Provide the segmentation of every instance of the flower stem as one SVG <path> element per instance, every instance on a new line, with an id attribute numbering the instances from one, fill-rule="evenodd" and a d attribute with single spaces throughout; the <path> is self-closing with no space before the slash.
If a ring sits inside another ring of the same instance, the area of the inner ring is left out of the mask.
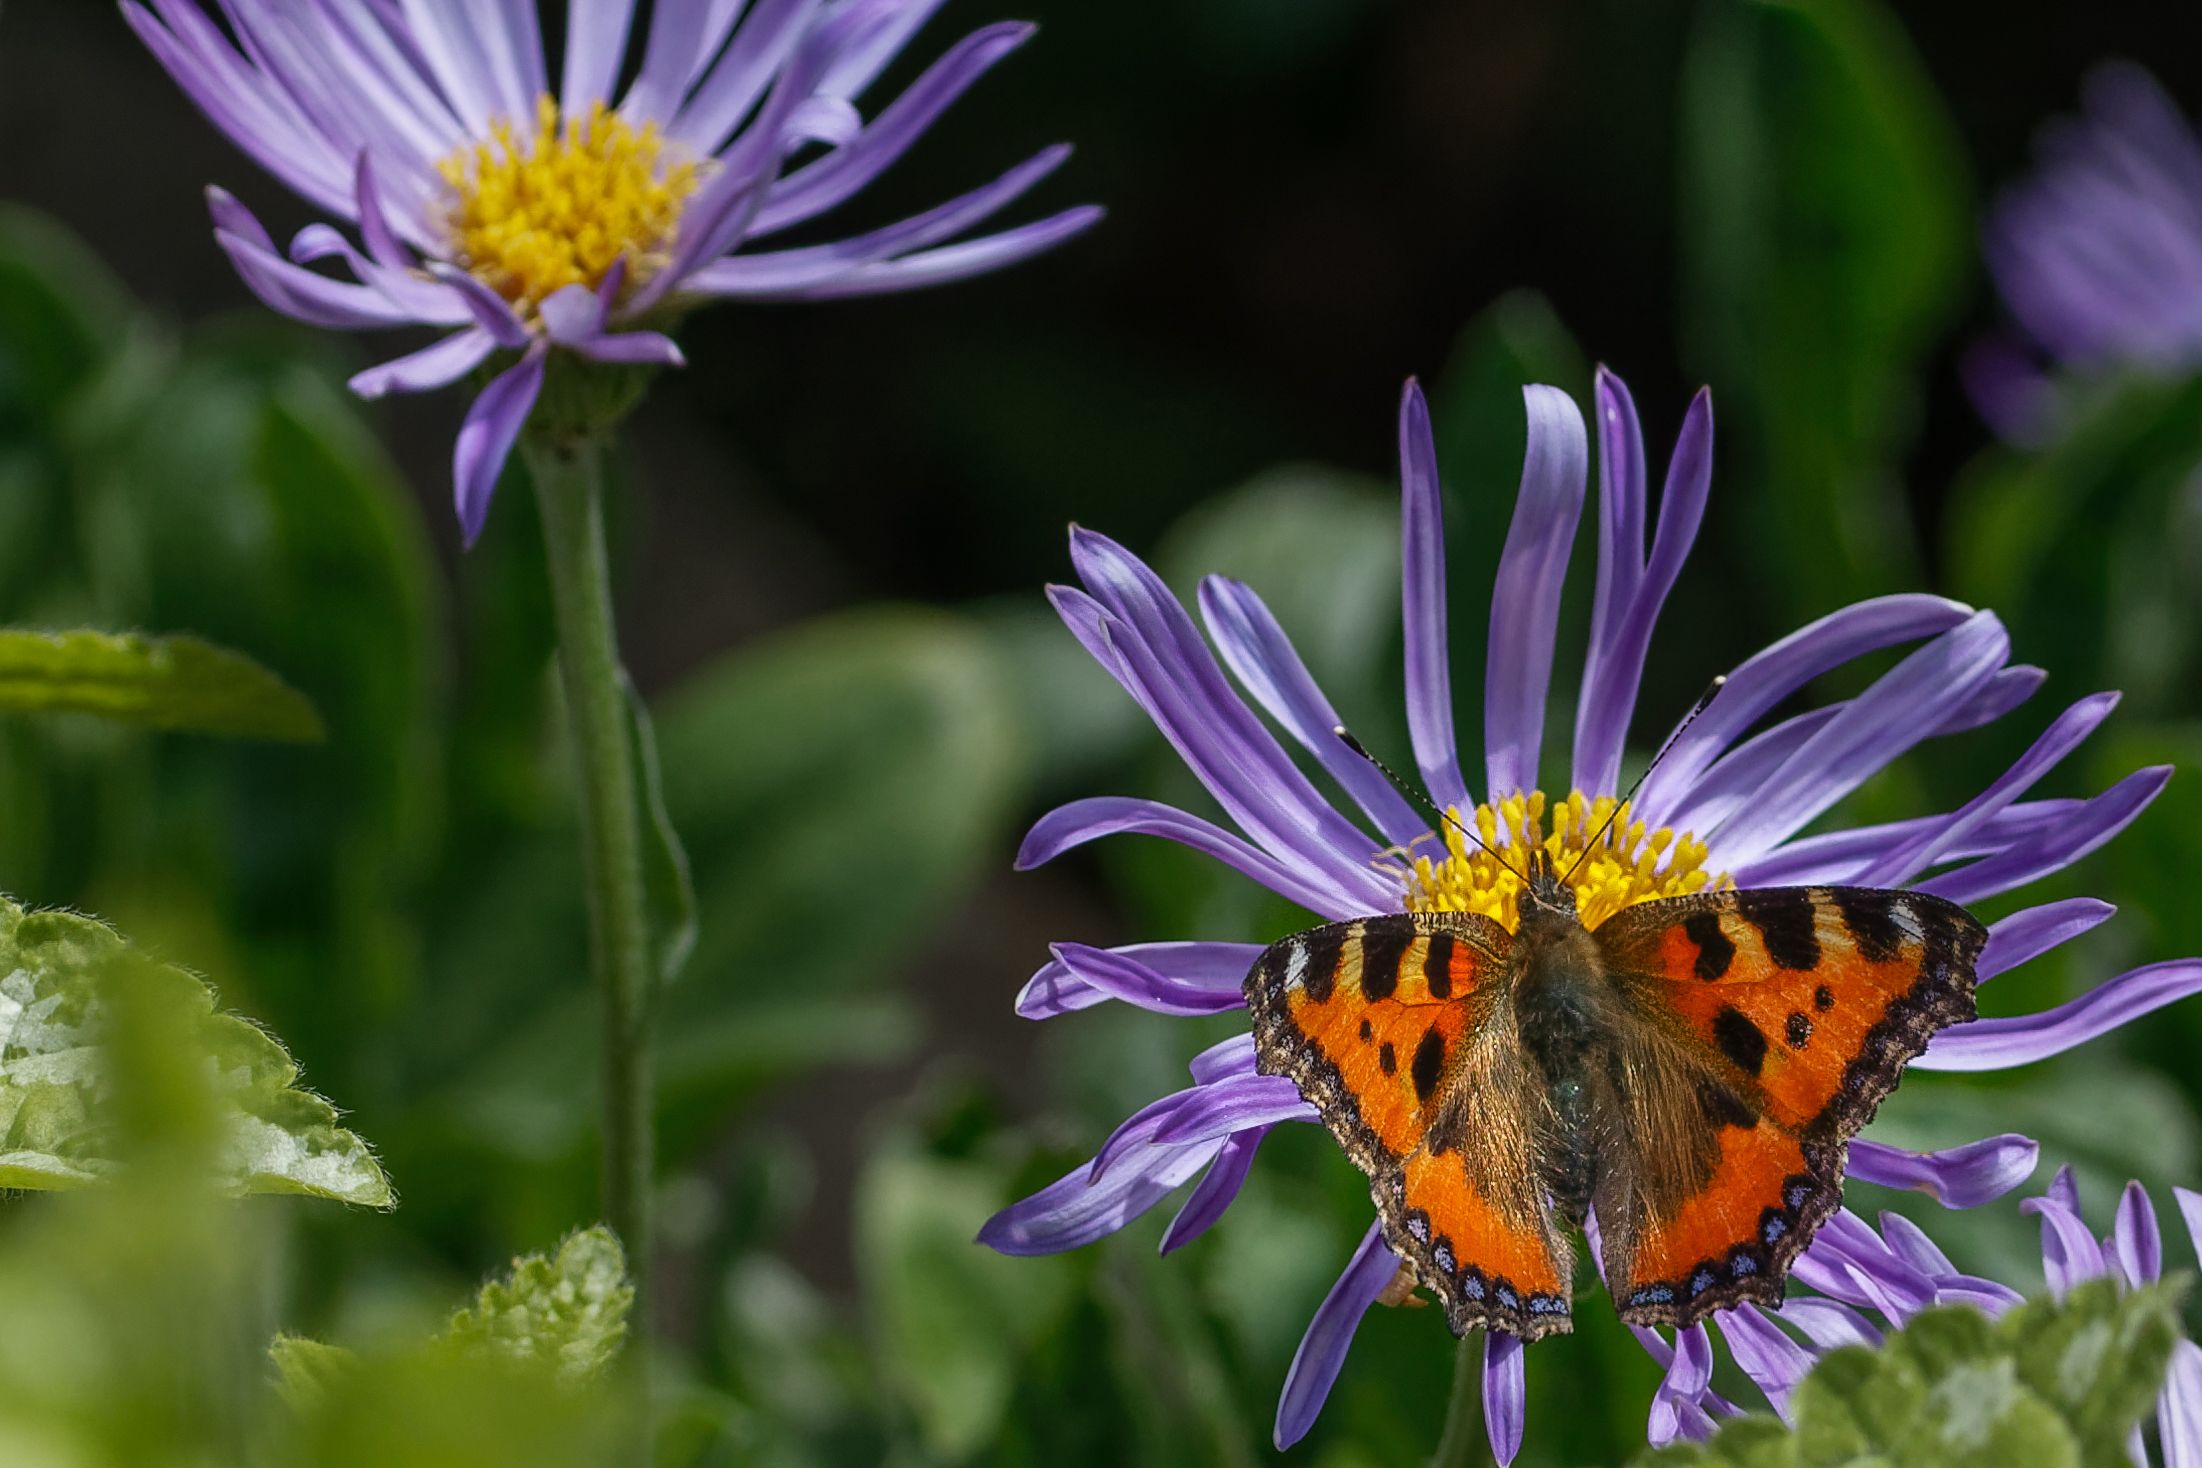
<path id="1" fill-rule="evenodd" d="M 578 784 L 592 962 L 601 1001 L 602 1208 L 605 1220 L 622 1241 L 636 1294 L 633 1340 L 645 1342 L 650 1319 L 651 1195 L 654 1176 L 653 1105 L 649 1032 L 655 986 L 642 865 L 642 828 L 625 680 L 618 654 L 605 541 L 602 493 L 604 437 L 529 435 L 523 446 L 538 498 L 554 606 L 561 682 Z M 637 1371 L 646 1352 L 635 1352 Z"/>
<path id="2" fill-rule="evenodd" d="M 1482 1337 L 1479 1332 L 1461 1339 L 1457 1347 L 1454 1373 L 1442 1435 L 1432 1461 L 1432 1468 L 1473 1468 L 1494 1463 L 1482 1427 Z"/>

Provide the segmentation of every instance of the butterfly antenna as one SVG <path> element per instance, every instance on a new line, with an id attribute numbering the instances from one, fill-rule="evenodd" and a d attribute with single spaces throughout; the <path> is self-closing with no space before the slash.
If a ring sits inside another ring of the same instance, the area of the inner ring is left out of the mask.
<path id="1" fill-rule="evenodd" d="M 1610 830 L 1623 810 L 1627 809 L 1648 778 L 1675 745 L 1696 717 L 1704 711 L 1723 688 L 1727 680 L 1725 674 L 1715 677 L 1615 807 L 1596 835 L 1586 842 L 1582 852 L 1562 880 L 1565 885 Z"/>
<path id="2" fill-rule="evenodd" d="M 1333 734 L 1355 754 L 1369 763 L 1406 797 L 1434 814 L 1442 824 L 1449 824 L 1471 842 L 1491 855 L 1527 885 L 1529 879 L 1500 852 L 1482 839 L 1480 835 L 1424 793 L 1404 780 L 1370 750 L 1344 725 L 1335 725 Z"/>

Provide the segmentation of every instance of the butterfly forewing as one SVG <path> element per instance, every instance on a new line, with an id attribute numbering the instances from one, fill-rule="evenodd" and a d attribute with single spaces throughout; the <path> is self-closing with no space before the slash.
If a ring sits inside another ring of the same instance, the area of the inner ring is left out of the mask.
<path id="1" fill-rule="evenodd" d="M 1815 887 L 1720 892 L 1639 904 L 1606 921 L 1593 935 L 1608 970 L 1642 1017 L 1617 1037 L 1615 1069 L 1623 1075 L 1595 1200 L 1607 1282 L 1624 1317 L 1640 1323 L 1689 1323 L 1736 1300 L 1779 1301 L 1786 1269 L 1839 1199 L 1847 1144 L 1939 1028 L 1973 1017 L 1974 968 L 1986 931 L 1961 908 L 1924 894 L 1871 889 Z"/>
<path id="2" fill-rule="evenodd" d="M 1382 915 L 1313 929 L 1276 943 L 1257 961 L 1245 984 L 1263 1073 L 1290 1075 L 1353 1160 L 1368 1174 L 1389 1245 L 1441 1299 L 1456 1333 L 1490 1323 L 1528 1337 L 1566 1328 L 1571 1255 L 1549 1217 L 1536 1163 L 1549 1132 L 1546 1089 L 1525 1060 L 1505 979 L 1514 941 L 1500 925 L 1470 914 Z"/>

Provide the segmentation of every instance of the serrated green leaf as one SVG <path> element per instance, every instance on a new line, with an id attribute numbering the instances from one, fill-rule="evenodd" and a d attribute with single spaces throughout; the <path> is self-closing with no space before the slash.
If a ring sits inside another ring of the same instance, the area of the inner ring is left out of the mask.
<path id="1" fill-rule="evenodd" d="M 601 1224 L 569 1235 L 554 1256 L 532 1255 L 517 1259 L 507 1277 L 484 1284 L 474 1304 L 455 1313 L 442 1339 L 453 1345 L 547 1368 L 569 1384 L 595 1378 L 615 1356 L 625 1336 L 634 1298 L 619 1240 Z"/>
<path id="2" fill-rule="evenodd" d="M 337 1112 L 326 1100 L 296 1087 L 297 1067 L 275 1038 L 243 1019 L 216 1011 L 213 992 L 194 974 L 144 958 L 111 930 L 92 919 L 61 912 L 29 912 L 0 898 L 0 1186 L 33 1189 L 76 1188 L 113 1174 L 130 1139 L 116 1112 L 109 1048 L 120 1000 L 146 999 L 190 1033 L 165 1033 L 162 1043 L 190 1047 L 189 1064 L 212 1075 L 219 1114 L 215 1164 L 229 1187 L 243 1193 L 296 1193 L 383 1208 L 394 1202 L 388 1180 L 363 1140 L 337 1124 Z"/>
<path id="3" fill-rule="evenodd" d="M 0 629 L 0 712 L 89 714 L 148 728 L 292 742 L 318 742 L 325 734 L 319 715 L 303 696 L 255 661 L 189 636 L 152 637 L 81 630 L 53 633 Z"/>
<path id="4" fill-rule="evenodd" d="M 332 1383 L 358 1366 L 358 1356 L 348 1349 L 303 1337 L 281 1334 L 269 1346 L 269 1357 L 277 1372 L 277 1388 L 292 1410 L 304 1412 L 316 1407 L 324 1400 Z"/>
<path id="5" fill-rule="evenodd" d="M 695 948 L 698 932 L 697 902 L 690 862 L 666 806 L 655 732 L 646 704 L 623 672 L 629 715 L 628 729 L 642 822 L 645 897 L 648 905 L 654 957 L 660 983 L 669 983 L 677 977 Z"/>

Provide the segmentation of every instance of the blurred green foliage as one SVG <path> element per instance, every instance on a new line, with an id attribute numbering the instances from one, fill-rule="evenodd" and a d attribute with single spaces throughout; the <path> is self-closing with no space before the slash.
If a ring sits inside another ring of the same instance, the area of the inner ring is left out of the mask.
<path id="1" fill-rule="evenodd" d="M 318 710 L 323 741 L 249 747 L 176 730 L 13 711 L 0 725 L 0 889 L 28 907 L 97 911 L 165 962 L 214 975 L 253 1076 L 297 1097 L 281 1043 L 374 1147 L 405 1205 L 393 1212 L 196 1193 L 173 1177 L 0 1208 L 0 1462 L 606 1463 L 626 1404 L 616 1372 L 579 1387 L 555 1363 L 599 1359 L 622 1312 L 612 1262 L 589 1232 L 474 1295 L 478 1280 L 593 1217 L 594 1015 L 533 505 L 508 484 L 480 548 L 453 567 L 446 519 L 428 520 L 340 385 L 349 354 L 256 314 L 184 332 L 144 311 L 83 247 L 35 213 L 0 209 L 0 625 L 192 634 L 266 670 L 263 734 Z M 1165 842 L 1109 842 L 1034 876 L 1005 875 L 1020 824 L 1055 800 L 1124 790 L 1209 808 L 1180 764 L 1039 599 L 1064 557 L 1007 535 L 985 582 L 1031 590 L 958 607 L 883 600 L 839 608 L 723 651 L 636 707 L 654 730 L 663 995 L 660 1461 L 689 1465 L 1259 1464 L 1299 1334 L 1367 1226 L 1366 1184 L 1315 1128 L 1280 1128 L 1223 1224 L 1164 1260 L 1159 1215 L 1062 1259 L 1004 1260 L 970 1242 L 991 1210 L 1063 1174 L 1233 1026 L 1102 1007 L 1031 1030 L 1007 1006 L 1049 939 L 1275 938 L 1307 915 Z M 2042 793 L 2093 791 L 2137 764 L 2202 754 L 2196 639 L 2201 385 L 2163 378 L 2099 384 L 2053 448 L 1982 448 L 1938 524 L 1912 525 L 1903 466 L 1966 298 L 1972 187 L 1949 113 L 1885 3 L 1706 0 L 1677 73 L 1679 350 L 1715 390 L 1722 448 L 1707 542 L 1661 627 L 1637 735 L 1654 738 L 1714 671 L 1840 601 L 1928 583 L 2002 611 L 2021 657 L 2053 671 L 2040 709 L 1922 751 L 1836 813 L 1869 820 L 1955 807 L 2001 769 L 2063 699 L 2105 685 L 2128 690 L 2119 719 Z M 979 537 L 1013 484 L 1058 484 L 1090 524 L 1128 537 L 1189 598 L 1207 573 L 1243 578 L 1265 597 L 1340 711 L 1374 748 L 1401 751 L 1396 483 L 1303 460 L 1230 482 L 1282 440 L 1228 380 L 1115 343 L 953 340 L 878 413 L 936 418 L 974 481 L 967 500 L 893 508 Z M 2124 1179 L 2195 1180 L 2202 1014 L 2179 1010 L 2058 1064 L 1991 1081 L 1919 1075 L 1889 1104 L 1877 1136 L 1922 1148 L 2023 1129 L 2102 1203 Z M 1558 382 L 1587 406 L 1591 358 L 1547 295 L 1483 292 L 1428 387 L 1447 495 L 1454 676 L 1464 745 L 1476 747 L 1491 582 L 1521 466 L 1521 383 Z M 2130 962 L 2202 951 L 2202 799 L 2184 776 L 2133 831 L 2025 900 L 2094 892 L 2126 906 L 2117 923 L 1989 989 L 1991 1013 L 2053 1004 Z M 1285 1459 L 1335 1468 L 1416 1460 L 1437 1440 L 1455 1349 L 1434 1311 L 1373 1310 L 1316 1430 Z M 1656 1368 L 1606 1310 L 1531 1353 L 1527 1465 L 1625 1461 L 1639 1451 Z M 1278 18 L 1237 3 L 1189 19 L 1227 77 L 1316 67 L 1357 8 L 1339 0 Z M 2037 1226 L 2006 1202 L 1966 1216 L 1859 1185 L 1853 1204 L 1918 1216 L 1968 1269 L 2038 1284 Z M 1581 646 L 1594 530 L 1586 515 L 1560 645 Z M 1639 393 L 1655 477 L 1682 405 Z M 1575 698 L 1564 662 L 1547 723 L 1556 749 Z M 48 1136 L 51 1108 L 14 1102 L 18 1139 Z M 1392 425 L 1372 411 L 1363 465 L 1386 461 Z M 521 1353 L 461 1350 L 449 1334 L 529 1343 Z M 151 675 L 159 644 L 118 643 L 124 661 Z"/>

